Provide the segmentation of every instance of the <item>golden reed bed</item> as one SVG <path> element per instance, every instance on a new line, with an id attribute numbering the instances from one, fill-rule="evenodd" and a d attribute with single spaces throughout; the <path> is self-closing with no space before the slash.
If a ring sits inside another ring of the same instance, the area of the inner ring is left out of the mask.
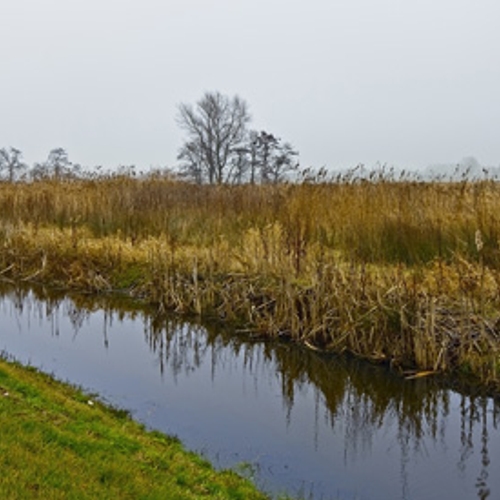
<path id="1" fill-rule="evenodd" d="M 341 179 L 335 182 L 269 185 L 199 186 L 153 175 L 137 179 L 125 176 L 80 180 L 0 184 L 0 278 L 38 282 L 98 292 L 120 290 L 156 304 L 159 309 L 223 318 L 252 335 L 288 338 L 316 349 L 350 352 L 365 358 L 388 362 L 396 369 L 467 374 L 496 391 L 500 386 L 500 186 L 495 181 L 429 182 L 383 179 Z"/>

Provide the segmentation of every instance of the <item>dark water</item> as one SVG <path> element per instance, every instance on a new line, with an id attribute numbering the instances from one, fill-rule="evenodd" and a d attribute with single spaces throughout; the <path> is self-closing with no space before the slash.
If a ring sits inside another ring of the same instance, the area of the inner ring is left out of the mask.
<path id="1" fill-rule="evenodd" d="M 29 291 L 0 286 L 0 351 L 94 392 L 112 404 L 131 410 L 133 416 L 148 426 L 180 437 L 186 446 L 203 454 L 219 467 L 237 467 L 252 475 L 260 487 L 272 493 L 282 492 L 313 499 L 500 499 L 500 406 L 490 398 L 464 396 L 443 387 L 434 379 L 402 381 L 386 370 L 342 358 L 322 356 L 288 344 L 252 343 L 219 328 L 154 317 L 130 302 L 74 296 L 55 296 L 42 289 Z"/>

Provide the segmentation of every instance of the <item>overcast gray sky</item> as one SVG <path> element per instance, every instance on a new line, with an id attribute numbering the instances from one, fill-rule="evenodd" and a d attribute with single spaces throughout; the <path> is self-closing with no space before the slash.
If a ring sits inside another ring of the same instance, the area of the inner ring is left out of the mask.
<path id="1" fill-rule="evenodd" d="M 292 143 L 299 152 L 302 166 L 352 167 L 361 162 L 370 167 L 378 162 L 402 168 L 417 168 L 440 162 L 456 162 L 470 154 L 486 165 L 500 165 L 500 1 L 494 0 L 19 0 L 0 0 L 0 147 L 14 146 L 22 150 L 28 163 L 44 160 L 52 147 L 66 147 L 71 160 L 87 166 L 133 164 L 141 168 L 174 165 L 183 136 L 176 123 L 176 107 L 180 102 L 194 103 L 209 89 L 231 95 L 238 94 L 248 102 L 256 130 L 264 129 Z"/>

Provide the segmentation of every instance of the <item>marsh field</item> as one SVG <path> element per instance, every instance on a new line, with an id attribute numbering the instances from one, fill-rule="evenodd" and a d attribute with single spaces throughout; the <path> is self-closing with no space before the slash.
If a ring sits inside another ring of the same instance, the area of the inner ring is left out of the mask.
<path id="1" fill-rule="evenodd" d="M 493 180 L 431 181 L 396 179 L 382 175 L 363 180 L 349 174 L 331 181 L 320 180 L 264 185 L 196 185 L 153 174 L 139 177 L 120 175 L 82 179 L 46 180 L 0 184 L 0 280 L 34 282 L 95 293 L 119 291 L 155 306 L 160 312 L 173 311 L 227 322 L 243 334 L 256 338 L 281 338 L 302 344 L 314 350 L 349 353 L 374 362 L 387 364 L 404 377 L 417 377 L 438 372 L 499 392 L 500 372 L 500 184 Z"/>

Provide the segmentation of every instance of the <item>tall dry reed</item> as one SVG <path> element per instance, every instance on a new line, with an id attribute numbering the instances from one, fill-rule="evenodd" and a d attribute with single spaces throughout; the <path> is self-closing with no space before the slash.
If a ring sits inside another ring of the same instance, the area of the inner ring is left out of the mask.
<path id="1" fill-rule="evenodd" d="M 428 182 L 379 178 L 370 180 L 350 178 L 339 181 L 295 184 L 228 186 L 198 186 L 157 176 L 138 178 L 120 176 L 87 180 L 0 184 L 0 278 L 42 281 L 96 291 L 121 289 L 155 303 L 161 309 L 217 316 L 233 322 L 250 334 L 287 337 L 315 348 L 352 352 L 360 356 L 390 362 L 394 367 L 438 371 L 458 370 L 477 376 L 485 383 L 498 384 L 499 377 L 500 203 L 500 186 L 494 181 Z"/>

